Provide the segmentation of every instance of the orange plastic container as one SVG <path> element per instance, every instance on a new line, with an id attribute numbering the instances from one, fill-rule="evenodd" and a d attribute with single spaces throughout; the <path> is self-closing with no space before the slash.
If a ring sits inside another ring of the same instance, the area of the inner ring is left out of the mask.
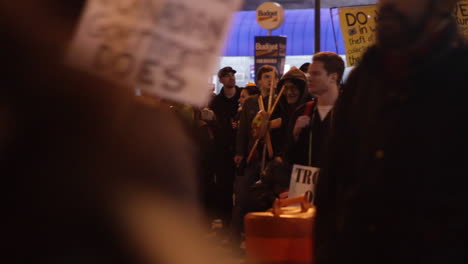
<path id="1" fill-rule="evenodd" d="M 277 264 L 281 263 L 286 264 L 311 264 L 313 260 L 313 227 L 315 212 L 315 208 L 308 203 L 304 196 L 300 196 L 292 198 L 276 200 L 273 208 L 266 212 L 256 212 L 247 214 L 245 218 L 246 248 L 246 255 L 248 263 L 263 264 Z M 301 203 L 301 207 L 295 206 L 285 206 Z"/>

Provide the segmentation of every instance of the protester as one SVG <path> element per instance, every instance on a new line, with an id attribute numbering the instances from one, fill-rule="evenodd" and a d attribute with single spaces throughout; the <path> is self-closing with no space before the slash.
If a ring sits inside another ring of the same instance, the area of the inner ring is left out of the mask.
<path id="1" fill-rule="evenodd" d="M 283 98 L 282 96 L 281 100 L 283 107 L 287 112 L 286 118 L 283 125 L 287 126 L 291 116 L 297 110 L 295 109 L 305 102 L 306 98 L 307 89 L 306 88 L 307 82 L 305 74 L 297 68 L 293 66 L 288 72 L 286 72 L 278 83 L 277 91 L 282 90 L 284 85 Z"/>
<path id="2" fill-rule="evenodd" d="M 260 89 L 260 95 L 252 96 L 245 101 L 241 114 L 239 127 L 237 132 L 236 153 L 234 160 L 238 167 L 245 166 L 242 176 L 236 177 L 235 188 L 235 205 L 233 210 L 231 234 L 231 240 L 235 245 L 239 245 L 243 228 L 243 218 L 246 212 L 246 207 L 248 188 L 258 180 L 260 175 L 261 170 L 263 146 L 263 140 L 254 148 L 255 141 L 254 132 L 252 128 L 252 122 L 259 112 L 260 108 L 259 102 L 262 101 L 266 111 L 268 110 L 270 89 L 276 87 L 278 80 L 278 74 L 274 67 L 266 65 L 259 68 L 257 72 L 256 81 Z M 281 109 L 277 108 L 270 117 L 270 129 L 273 147 L 273 151 L 278 151 L 282 143 L 283 131 L 281 131 L 282 113 Z M 248 155 L 253 150 L 253 157 L 251 161 L 247 162 Z M 274 101 L 272 97 L 272 106 Z"/>
<path id="3" fill-rule="evenodd" d="M 237 113 L 238 103 L 240 95 L 240 89 L 236 85 L 235 70 L 228 66 L 219 70 L 218 75 L 219 81 L 224 85 L 220 92 L 213 100 L 210 105 L 210 109 L 215 113 L 216 119 L 214 130 L 216 154 L 215 166 L 216 200 L 217 206 L 216 210 L 217 217 L 223 221 L 223 227 L 228 229 L 231 218 L 232 206 L 232 194 L 235 171 L 235 166 L 233 160 L 235 149 L 235 140 L 236 136 L 235 131 L 232 126 L 233 119 Z"/>
<path id="4" fill-rule="evenodd" d="M 236 116 L 235 116 L 232 124 L 234 129 L 238 129 L 240 120 L 240 115 L 242 111 L 245 100 L 252 96 L 260 94 L 260 91 L 257 86 L 253 82 L 249 82 L 241 91 L 240 95 L 239 100 L 238 99 L 239 104 Z"/>
<path id="5" fill-rule="evenodd" d="M 241 90 L 241 94 L 239 100 L 239 109 L 242 109 L 243 106 L 245 101 L 246 100 L 251 96 L 260 94 L 260 91 L 254 82 L 250 82 L 242 89 Z"/>
<path id="6" fill-rule="evenodd" d="M 466 263 L 466 246 L 468 214 L 468 196 L 465 177 L 468 170 L 468 128 L 466 121 L 468 110 L 464 95 L 468 81 L 468 48 L 457 33 L 457 29 L 452 13 L 456 0 L 380 0 L 377 25 L 377 43 L 366 52 L 361 62 L 348 79 L 336 108 L 330 159 L 321 174 L 318 185 L 315 253 L 315 264 L 361 263 L 365 264 L 376 263 Z"/>
<path id="7" fill-rule="evenodd" d="M 258 96 L 254 96 L 248 99 L 244 103 L 244 108 L 241 115 L 240 127 L 237 133 L 236 151 L 236 155 L 234 158 L 236 164 L 238 165 L 246 159 L 254 144 L 255 139 L 251 130 L 252 121 L 259 111 L 260 110 L 259 97 L 263 102 L 264 107 L 266 111 L 268 108 L 269 98 L 271 87 L 273 87 L 275 92 L 278 81 L 278 75 L 277 71 L 273 66 L 266 65 L 258 69 L 256 78 L 261 94 Z M 281 128 L 282 119 L 281 121 L 282 114 L 280 108 L 277 108 L 270 119 L 272 129 Z M 254 151 L 254 156 L 258 161 L 261 155 L 258 151 Z M 276 99 L 276 95 L 272 96 Z M 256 148 L 257 150 L 262 148 Z M 273 106 L 273 99 L 272 104 Z"/>
<path id="8" fill-rule="evenodd" d="M 311 63 L 307 62 L 303 64 L 302 64 L 299 69 L 303 72 L 307 74 L 309 66 L 311 65 L 309 64 Z M 315 100 L 316 99 L 313 94 L 311 94 L 307 92 L 304 96 L 305 97 L 305 101 Z"/>
<path id="9" fill-rule="evenodd" d="M 307 73 L 308 71 L 308 67 L 309 69 L 310 63 L 308 62 L 304 63 L 300 66 L 299 70 L 300 69 L 302 72 Z"/>
<path id="10" fill-rule="evenodd" d="M 311 166 L 320 168 L 327 148 L 327 143 L 333 120 L 333 106 L 338 98 L 341 82 L 345 68 L 343 59 L 337 54 L 332 52 L 319 52 L 313 56 L 312 63 L 308 69 L 308 87 L 309 93 L 313 94 L 317 99 L 304 104 L 295 111 L 290 128 L 289 142 L 287 148 L 286 160 L 293 164 Z"/>

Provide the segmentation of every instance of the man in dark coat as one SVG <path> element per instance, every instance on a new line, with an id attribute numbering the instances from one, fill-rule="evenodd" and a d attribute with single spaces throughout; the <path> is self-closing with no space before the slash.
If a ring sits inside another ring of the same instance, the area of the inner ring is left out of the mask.
<path id="1" fill-rule="evenodd" d="M 215 151 L 216 155 L 214 167 L 216 178 L 215 182 L 216 202 L 216 211 L 217 217 L 222 219 L 226 228 L 228 226 L 231 218 L 233 185 L 235 172 L 235 166 L 233 161 L 235 144 L 236 132 L 233 126 L 234 118 L 237 113 L 238 106 L 238 102 L 240 95 L 240 89 L 236 86 L 235 71 L 233 68 L 228 66 L 219 70 L 218 75 L 219 81 L 224 85 L 220 92 L 213 100 L 210 105 L 210 109 L 215 113 L 216 117 L 214 123 Z"/>
<path id="2" fill-rule="evenodd" d="M 345 66 L 343 59 L 338 54 L 331 52 L 319 52 L 313 56 L 313 62 L 308 69 L 308 85 L 309 93 L 315 96 L 316 99 L 305 104 L 297 109 L 292 117 L 288 143 L 286 158 L 290 163 L 318 167 L 322 167 L 322 160 L 325 154 L 327 147 L 327 142 L 331 131 L 333 115 L 333 107 L 338 97 Z"/>
<path id="3" fill-rule="evenodd" d="M 380 0 L 378 43 L 367 51 L 360 65 L 353 71 L 346 84 L 337 106 L 335 126 L 330 159 L 318 182 L 315 254 L 317 264 L 350 263 L 426 263 L 467 263 L 466 253 L 468 202 L 465 180 L 468 169 L 468 138 L 466 97 L 460 96 L 466 92 L 468 80 L 468 50 L 459 37 L 451 14 L 456 0 L 421 0 L 417 1 L 397 0 L 389 1 Z"/>

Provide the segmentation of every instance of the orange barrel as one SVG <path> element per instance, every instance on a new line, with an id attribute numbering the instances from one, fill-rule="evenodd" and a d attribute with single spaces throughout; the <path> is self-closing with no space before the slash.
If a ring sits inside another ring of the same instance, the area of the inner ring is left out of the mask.
<path id="1" fill-rule="evenodd" d="M 315 214 L 315 208 L 311 206 L 303 195 L 298 197 L 276 200 L 273 208 L 266 212 L 256 212 L 247 214 L 245 218 L 246 248 L 246 255 L 248 263 L 263 264 L 310 264 L 313 260 L 313 221 Z M 297 204 L 301 202 L 301 207 L 284 207 L 287 205 Z"/>

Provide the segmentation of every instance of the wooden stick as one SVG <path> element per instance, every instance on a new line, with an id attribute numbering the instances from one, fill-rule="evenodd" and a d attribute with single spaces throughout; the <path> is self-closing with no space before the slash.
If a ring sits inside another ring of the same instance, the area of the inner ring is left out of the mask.
<path id="1" fill-rule="evenodd" d="M 273 158 L 273 149 L 272 145 L 271 138 L 269 131 L 266 134 L 265 139 L 268 151 L 269 157 L 270 159 Z"/>
<path id="2" fill-rule="evenodd" d="M 271 116 L 271 114 L 272 114 L 278 103 L 285 89 L 285 88 L 284 84 L 281 89 L 279 95 L 278 93 L 278 97 L 277 97 L 273 106 L 270 110 L 272 110 L 269 112 Z"/>
<path id="3" fill-rule="evenodd" d="M 273 87 L 273 83 L 274 83 L 272 79 L 270 87 L 269 101 L 268 106 L 268 112 L 270 112 L 270 110 L 272 107 L 272 100 L 274 92 L 273 89 L 274 89 Z"/>
<path id="4" fill-rule="evenodd" d="M 263 96 L 261 94 L 258 98 L 258 101 L 259 107 L 261 111 L 265 111 L 265 108 L 263 100 Z"/>
<path id="5" fill-rule="evenodd" d="M 246 162 L 249 163 L 250 163 L 250 162 L 253 157 L 253 155 L 259 143 L 260 139 L 259 137 L 255 142 L 252 148 L 251 149 Z"/>

